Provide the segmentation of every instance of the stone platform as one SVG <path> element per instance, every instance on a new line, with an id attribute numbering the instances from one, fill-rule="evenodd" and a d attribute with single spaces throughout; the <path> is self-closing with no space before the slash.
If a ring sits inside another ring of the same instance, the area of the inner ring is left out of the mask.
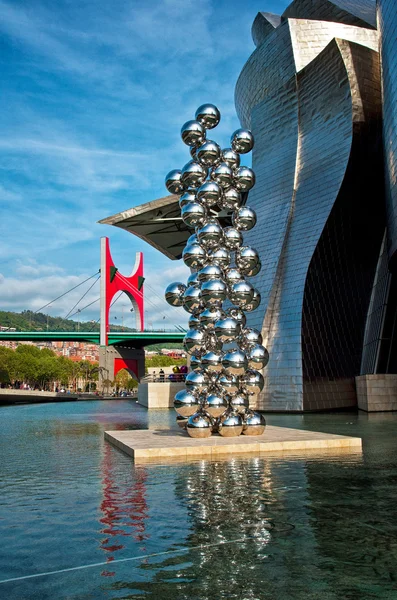
<path id="1" fill-rule="evenodd" d="M 185 431 L 164 429 L 111 431 L 105 432 L 105 439 L 135 459 L 135 463 L 155 458 L 174 457 L 186 460 L 199 457 L 218 457 L 232 454 L 249 453 L 280 452 L 302 450 L 321 450 L 348 448 L 361 449 L 361 439 L 352 437 L 280 427 L 272 426 L 267 426 L 264 433 L 259 436 L 244 436 L 224 438 L 218 435 L 214 435 L 206 439 L 191 439 Z"/>

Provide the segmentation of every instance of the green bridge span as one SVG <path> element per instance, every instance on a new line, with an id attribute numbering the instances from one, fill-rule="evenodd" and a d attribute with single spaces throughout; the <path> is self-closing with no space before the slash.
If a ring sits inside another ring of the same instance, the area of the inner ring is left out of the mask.
<path id="1" fill-rule="evenodd" d="M 99 345 L 100 341 L 100 336 L 99 332 L 85 332 L 81 331 L 75 332 L 28 331 L 0 331 L 0 341 L 24 341 L 41 342 L 64 341 L 76 341 L 96 344 Z M 108 336 L 109 341 L 109 345 L 127 346 L 133 348 L 142 348 L 149 345 L 174 342 L 181 343 L 184 337 L 184 332 L 166 332 L 148 331 L 146 332 L 110 332 Z"/>

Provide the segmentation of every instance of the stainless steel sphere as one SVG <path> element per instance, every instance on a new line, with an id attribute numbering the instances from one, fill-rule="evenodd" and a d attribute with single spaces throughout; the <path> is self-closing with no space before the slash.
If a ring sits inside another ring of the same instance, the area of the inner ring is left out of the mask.
<path id="1" fill-rule="evenodd" d="M 210 351 L 203 355 L 201 362 L 203 371 L 204 370 L 211 373 L 219 373 L 222 371 L 222 367 L 223 353 L 221 352 L 216 352 Z"/>
<path id="2" fill-rule="evenodd" d="M 191 146 L 189 149 L 191 157 L 193 161 L 198 162 L 197 156 L 196 155 L 196 151 L 199 146 Z"/>
<path id="3" fill-rule="evenodd" d="M 225 372 L 221 372 L 218 377 L 217 382 L 216 382 L 219 389 L 223 390 L 225 394 L 232 395 L 236 393 L 239 389 L 239 381 L 237 377 Z"/>
<path id="4" fill-rule="evenodd" d="M 189 267 L 193 269 L 200 269 L 204 264 L 207 260 L 208 256 L 206 251 L 201 245 L 197 244 L 190 244 L 183 249 L 182 256 L 183 260 L 185 264 Z"/>
<path id="5" fill-rule="evenodd" d="M 241 348 L 245 350 L 253 346 L 262 344 L 262 337 L 261 333 L 256 329 L 248 327 L 242 329 L 239 337 L 238 342 Z"/>
<path id="6" fill-rule="evenodd" d="M 221 247 L 215 250 L 209 251 L 208 256 L 208 260 L 213 264 L 218 264 L 221 268 L 225 268 L 229 266 L 231 261 L 230 251 L 226 248 Z"/>
<path id="7" fill-rule="evenodd" d="M 199 121 L 195 120 L 192 120 L 185 122 L 181 129 L 181 135 L 183 142 L 189 146 L 197 146 L 202 145 L 205 139 L 206 135 L 205 129 Z"/>
<path id="8" fill-rule="evenodd" d="M 231 307 L 226 310 L 226 315 L 237 321 L 239 323 L 241 328 L 243 328 L 246 324 L 246 316 L 244 312 L 241 308 L 234 306 Z"/>
<path id="9" fill-rule="evenodd" d="M 219 165 L 212 169 L 211 174 L 211 178 L 219 185 L 225 190 L 230 187 L 233 183 L 233 172 L 231 168 L 225 163 L 220 163 Z"/>
<path id="10" fill-rule="evenodd" d="M 240 323 L 236 320 L 230 317 L 225 318 L 220 320 L 215 323 L 215 333 L 217 337 L 221 343 L 227 343 L 233 341 L 237 339 L 241 331 L 241 327 Z"/>
<path id="11" fill-rule="evenodd" d="M 185 380 L 185 384 L 188 391 L 192 391 L 201 394 L 206 392 L 208 388 L 208 377 L 204 371 L 196 370 L 188 373 Z"/>
<path id="12" fill-rule="evenodd" d="M 245 310 L 249 312 L 251 312 L 257 309 L 260 304 L 261 300 L 261 296 L 259 291 L 255 288 L 254 289 L 254 295 L 252 300 L 249 304 L 245 306 Z"/>
<path id="13" fill-rule="evenodd" d="M 186 190 L 182 195 L 179 200 L 179 206 L 181 210 L 185 205 L 186 205 L 197 200 L 195 192 L 191 190 Z"/>
<path id="14" fill-rule="evenodd" d="M 248 411 L 243 418 L 243 435 L 261 435 L 264 433 L 266 425 L 266 421 L 263 415 L 259 413 L 252 411 Z"/>
<path id="15" fill-rule="evenodd" d="M 222 309 L 218 306 L 213 306 L 211 305 L 207 307 L 200 313 L 199 318 L 200 327 L 204 329 L 210 329 L 214 328 L 216 322 L 224 317 L 224 313 Z"/>
<path id="16" fill-rule="evenodd" d="M 225 269 L 224 275 L 224 279 L 226 283 L 230 288 L 234 283 L 245 280 L 243 276 L 238 269 L 237 269 L 233 267 L 229 267 L 231 268 Z"/>
<path id="17" fill-rule="evenodd" d="M 236 392 L 238 393 L 228 396 L 228 402 L 231 409 L 235 412 L 239 412 L 240 414 L 244 414 L 249 407 L 249 400 L 248 395 L 241 391 Z"/>
<path id="18" fill-rule="evenodd" d="M 181 170 L 171 170 L 167 175 L 165 179 L 165 185 L 168 191 L 172 194 L 182 194 L 185 188 L 182 182 L 181 176 L 182 174 Z"/>
<path id="19" fill-rule="evenodd" d="M 222 363 L 224 370 L 228 373 L 239 377 L 244 374 L 244 373 L 248 367 L 248 362 L 246 354 L 242 350 L 238 349 L 232 349 L 224 354 Z"/>
<path id="20" fill-rule="evenodd" d="M 269 361 L 269 353 L 267 349 L 263 345 L 259 344 L 254 344 L 256 345 L 251 346 L 248 352 L 248 365 L 250 369 L 260 370 L 266 367 Z"/>
<path id="21" fill-rule="evenodd" d="M 249 395 L 256 395 L 260 393 L 263 389 L 264 385 L 264 380 L 262 375 L 259 371 L 252 369 L 248 369 L 245 373 L 240 379 L 240 383 L 243 390 Z"/>
<path id="22" fill-rule="evenodd" d="M 240 281 L 233 284 L 230 288 L 229 298 L 233 304 L 243 308 L 252 301 L 254 292 L 254 287 L 249 282 L 245 281 Z"/>
<path id="23" fill-rule="evenodd" d="M 220 279 L 214 279 L 209 281 L 204 282 L 201 287 L 201 295 L 203 302 L 206 306 L 213 305 L 221 303 L 226 299 L 227 295 L 227 287 L 224 281 Z"/>
<path id="24" fill-rule="evenodd" d="M 215 394 L 209 394 L 206 399 L 205 406 L 205 411 L 210 414 L 214 418 L 219 418 L 224 414 L 228 407 L 228 403 L 226 399 L 219 395 Z"/>
<path id="25" fill-rule="evenodd" d="M 201 369 L 201 358 L 198 356 L 193 354 L 190 358 L 190 367 L 192 370 Z"/>
<path id="26" fill-rule="evenodd" d="M 219 223 L 216 219 L 206 221 L 198 230 L 197 235 L 200 244 L 209 250 L 216 249 L 222 244 L 223 240 L 223 229 Z"/>
<path id="27" fill-rule="evenodd" d="M 234 171 L 234 186 L 241 192 L 248 192 L 255 185 L 256 179 L 254 171 L 250 167 L 242 166 Z M 182 176 L 182 182 L 183 180 L 183 174 Z"/>
<path id="28" fill-rule="evenodd" d="M 236 264 L 243 274 L 249 276 L 253 276 L 254 272 L 259 269 L 261 265 L 258 252 L 254 248 L 247 246 L 242 246 L 237 250 L 236 255 Z"/>
<path id="29" fill-rule="evenodd" d="M 200 320 L 199 315 L 198 315 L 195 313 L 190 315 L 188 322 L 189 329 L 199 329 L 200 327 Z"/>
<path id="30" fill-rule="evenodd" d="M 216 142 L 209 140 L 208 139 L 205 143 L 196 149 L 195 154 L 199 163 L 205 167 L 210 167 L 216 165 L 220 162 L 221 150 L 219 146 Z"/>
<path id="31" fill-rule="evenodd" d="M 223 241 L 226 248 L 230 250 L 236 250 L 242 245 L 243 241 L 243 237 L 240 231 L 233 227 L 226 227 L 223 231 Z"/>
<path id="32" fill-rule="evenodd" d="M 206 219 L 207 215 L 207 209 L 198 202 L 192 202 L 183 206 L 181 213 L 181 217 L 185 224 L 189 227 L 194 227 L 202 225 Z"/>
<path id="33" fill-rule="evenodd" d="M 194 233 L 195 234 L 191 234 L 187 240 L 186 244 L 185 245 L 187 246 L 193 244 L 198 244 L 198 239 L 196 234 Z"/>
<path id="34" fill-rule="evenodd" d="M 176 421 L 179 427 L 184 428 L 186 428 L 187 423 L 188 419 L 177 414 Z"/>
<path id="35" fill-rule="evenodd" d="M 231 148 L 222 149 L 221 160 L 233 169 L 239 168 L 240 164 L 240 155 Z"/>
<path id="36" fill-rule="evenodd" d="M 235 437 L 239 436 L 242 432 L 243 428 L 243 423 L 242 416 L 238 413 L 228 411 L 228 412 L 219 419 L 218 430 L 219 434 L 224 437 Z"/>
<path id="37" fill-rule="evenodd" d="M 201 302 L 201 289 L 195 286 L 191 286 L 185 289 L 183 296 L 183 307 L 187 312 L 192 313 L 200 309 L 202 305 Z"/>
<path id="38" fill-rule="evenodd" d="M 207 175 L 207 170 L 200 164 L 194 161 L 190 161 L 182 168 L 181 181 L 185 188 L 196 188 L 200 187 L 205 180 Z"/>
<path id="39" fill-rule="evenodd" d="M 250 130 L 244 129 L 238 129 L 232 134 L 231 139 L 231 146 L 233 150 L 239 154 L 243 154 L 247 153 L 251 151 L 254 145 L 254 138 Z"/>
<path id="40" fill-rule="evenodd" d="M 202 204 L 207 207 L 211 207 L 218 204 L 221 200 L 222 196 L 222 190 L 220 186 L 214 181 L 206 181 L 198 188 L 197 193 L 197 200 Z"/>
<path id="41" fill-rule="evenodd" d="M 198 281 L 201 283 L 214 279 L 223 279 L 223 271 L 219 265 L 215 264 L 210 264 L 203 267 L 197 274 Z"/>
<path id="42" fill-rule="evenodd" d="M 229 187 L 228 189 L 224 191 L 223 195 L 220 201 L 220 206 L 221 208 L 235 211 L 241 206 L 242 202 L 242 196 L 240 192 L 233 187 Z"/>
<path id="43" fill-rule="evenodd" d="M 240 231 L 248 231 L 252 229 L 255 225 L 257 220 L 256 214 L 254 210 L 247 206 L 242 206 L 233 213 L 232 218 L 232 222 L 234 227 Z"/>
<path id="44" fill-rule="evenodd" d="M 220 112 L 216 106 L 212 104 L 207 104 L 202 105 L 196 110 L 195 117 L 198 122 L 202 124 L 205 129 L 211 129 L 215 127 L 219 124 L 221 116 Z"/>
<path id="45" fill-rule="evenodd" d="M 193 415 L 189 417 L 186 426 L 186 430 L 190 437 L 195 438 L 207 438 L 211 436 L 212 432 L 212 424 L 210 416 L 205 413 L 204 411 L 200 410 Z"/>
<path id="46" fill-rule="evenodd" d="M 198 279 L 198 273 L 196 272 L 194 272 L 190 274 L 187 281 L 187 287 L 193 286 L 198 287 L 200 287 L 200 283 Z"/>
<path id="47" fill-rule="evenodd" d="M 183 343 L 184 347 L 188 354 L 195 355 L 201 357 L 206 351 L 204 346 L 205 334 L 204 330 L 196 329 L 190 329 L 186 334 L 184 338 Z"/>
<path id="48" fill-rule="evenodd" d="M 175 282 L 168 285 L 165 291 L 165 298 L 168 304 L 172 306 L 183 306 L 183 295 L 186 289 L 186 285 L 179 282 Z"/>
<path id="49" fill-rule="evenodd" d="M 217 337 L 213 329 L 207 329 L 205 332 L 205 337 L 204 344 L 207 352 L 212 351 L 216 353 L 220 352 L 222 349 L 222 344 Z"/>
<path id="50" fill-rule="evenodd" d="M 174 402 L 174 407 L 177 413 L 182 417 L 186 418 L 192 415 L 199 410 L 200 406 L 200 401 L 198 395 L 186 390 L 181 390 L 175 395 Z"/>

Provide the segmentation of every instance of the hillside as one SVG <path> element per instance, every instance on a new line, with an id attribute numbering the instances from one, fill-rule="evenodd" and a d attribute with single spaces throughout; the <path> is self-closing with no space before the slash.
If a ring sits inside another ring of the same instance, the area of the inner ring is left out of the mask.
<path id="1" fill-rule="evenodd" d="M 73 320 L 50 316 L 43 313 L 34 313 L 31 311 L 25 311 L 19 313 L 8 311 L 0 311 L 0 326 L 14 328 L 18 331 L 43 331 L 47 329 L 47 322 L 49 331 L 99 331 L 100 327 L 98 323 L 90 321 L 86 322 L 82 321 L 79 323 Z M 132 329 L 127 327 L 123 327 L 116 325 L 110 325 L 111 331 L 132 331 Z"/>

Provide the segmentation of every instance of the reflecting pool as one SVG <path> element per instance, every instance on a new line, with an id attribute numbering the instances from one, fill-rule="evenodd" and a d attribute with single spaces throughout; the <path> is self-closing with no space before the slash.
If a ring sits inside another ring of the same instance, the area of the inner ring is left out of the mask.
<path id="1" fill-rule="evenodd" d="M 337 600 L 397 599 L 397 414 L 268 415 L 269 424 L 363 437 L 363 452 L 349 451 L 230 458 L 216 461 L 203 460 L 134 466 L 131 459 L 103 440 L 103 430 L 174 427 L 174 411 L 147 411 L 132 400 L 111 400 L 0 407 L 0 598 L 10 600 L 98 600 L 107 599 L 216 600 L 225 598 L 243 600 Z"/>

